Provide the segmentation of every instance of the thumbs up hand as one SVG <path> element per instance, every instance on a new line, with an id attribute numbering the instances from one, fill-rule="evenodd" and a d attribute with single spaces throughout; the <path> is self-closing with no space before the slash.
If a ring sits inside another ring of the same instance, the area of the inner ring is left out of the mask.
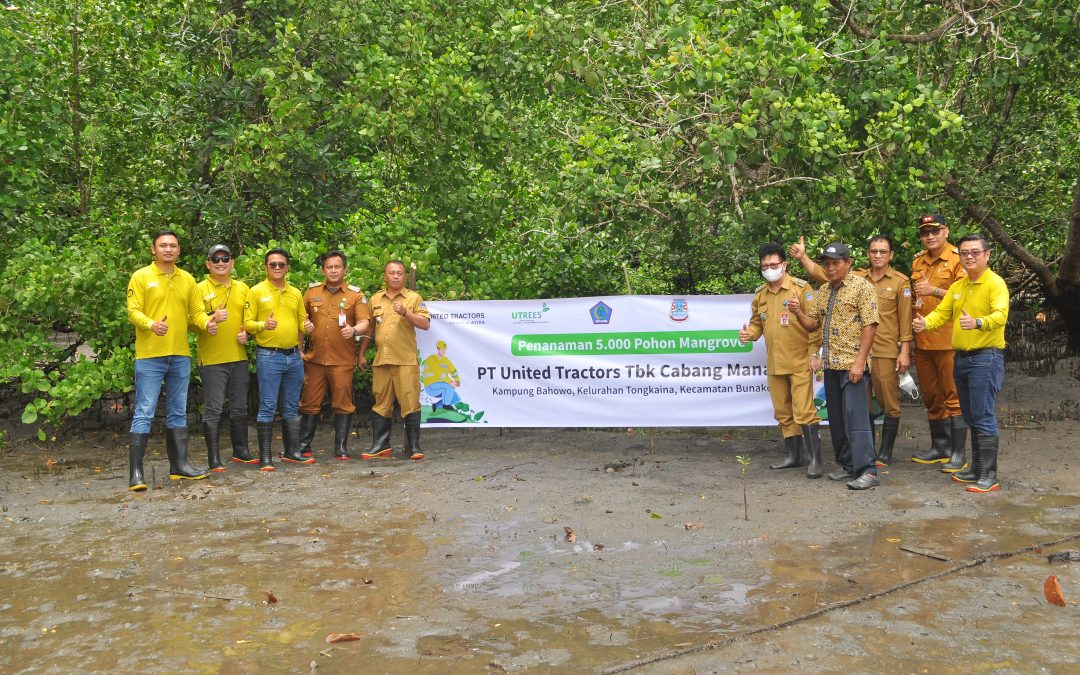
<path id="1" fill-rule="evenodd" d="M 264 329 L 269 331 L 276 329 L 278 322 L 273 318 L 274 312 L 270 312 L 267 319 L 264 323 Z"/>
<path id="2" fill-rule="evenodd" d="M 912 326 L 913 330 L 917 333 L 921 332 L 925 330 L 925 321 L 924 317 L 920 314 L 916 313 L 912 321 Z"/>
<path id="3" fill-rule="evenodd" d="M 792 296 L 787 302 L 786 307 L 789 312 L 793 315 L 797 314 L 801 308 L 801 304 L 798 293 L 796 291 L 792 291 Z"/>
<path id="4" fill-rule="evenodd" d="M 167 316 L 163 316 L 161 320 L 157 322 L 155 322 L 151 328 L 152 332 L 159 336 L 165 336 L 169 329 L 167 322 Z"/>
<path id="5" fill-rule="evenodd" d="M 798 244 L 792 244 L 789 248 L 789 257 L 800 259 L 805 253 L 805 241 L 803 236 L 801 236 Z"/>
<path id="6" fill-rule="evenodd" d="M 974 330 L 977 328 L 976 319 L 970 316 L 963 308 L 961 311 L 961 316 L 959 320 L 959 325 L 964 330 Z"/>
<path id="7" fill-rule="evenodd" d="M 225 323 L 228 319 L 228 312 L 225 308 L 223 303 L 218 309 L 214 311 L 213 320 L 217 323 Z"/>
<path id="8" fill-rule="evenodd" d="M 742 328 L 739 332 L 739 338 L 740 342 L 746 342 L 750 341 L 750 333 L 748 329 L 748 325 L 744 323 Z"/>

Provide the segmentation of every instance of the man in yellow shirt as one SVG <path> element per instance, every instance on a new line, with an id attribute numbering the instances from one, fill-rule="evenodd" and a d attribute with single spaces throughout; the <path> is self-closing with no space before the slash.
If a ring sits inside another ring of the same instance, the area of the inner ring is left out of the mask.
<path id="1" fill-rule="evenodd" d="M 372 410 L 373 443 L 370 449 L 361 455 L 362 460 L 391 457 L 390 439 L 394 401 L 398 402 L 406 431 L 406 455 L 413 460 L 423 459 L 424 455 L 419 444 L 420 418 L 419 388 L 420 384 L 416 329 L 427 330 L 430 325 L 430 315 L 420 295 L 405 287 L 405 265 L 397 260 L 387 263 L 384 269 L 384 288 L 372 295 L 370 303 L 377 352 L 373 367 L 373 392 L 376 400 Z M 363 358 L 363 343 L 358 360 Z"/>
<path id="2" fill-rule="evenodd" d="M 289 254 L 281 248 L 273 248 L 264 255 L 267 279 L 250 288 L 245 308 L 244 329 L 256 337 L 257 371 L 260 398 L 256 424 L 259 446 L 260 470 L 274 471 L 272 460 L 273 422 L 280 398 L 282 410 L 283 461 L 304 464 L 314 463 L 314 459 L 302 457 L 299 446 L 301 418 L 299 412 L 299 402 L 304 374 L 299 345 L 302 334 L 312 332 L 314 326 L 308 319 L 300 291 L 286 281 L 289 264 Z"/>
<path id="3" fill-rule="evenodd" d="M 953 480 L 969 484 L 967 491 L 981 493 L 998 491 L 997 466 L 999 439 L 996 416 L 996 397 L 1004 381 L 1004 332 L 1009 310 L 1009 294 L 1004 279 L 989 269 L 990 243 L 983 235 L 975 234 L 963 237 L 959 243 L 959 251 L 967 276 L 953 284 L 938 307 L 926 317 L 917 316 L 912 320 L 915 332 L 931 331 L 946 324 L 952 323 L 952 344 L 955 354 L 953 375 L 957 386 L 961 410 L 968 426 L 972 431 L 973 458 L 971 470 L 952 473 Z"/>
<path id="4" fill-rule="evenodd" d="M 227 393 L 229 404 L 229 427 L 232 446 L 232 462 L 253 464 L 258 461 L 248 450 L 248 414 L 247 399 L 249 383 L 248 357 L 245 347 L 248 337 L 243 327 L 243 314 L 249 288 L 244 282 L 232 278 L 234 259 L 228 245 L 218 244 L 210 248 L 206 262 L 207 276 L 197 284 L 195 294 L 206 316 L 213 319 L 214 327 L 208 332 L 200 332 L 198 336 L 199 362 L 203 394 L 203 434 L 206 445 L 210 472 L 223 472 L 225 468 L 220 456 L 219 443 L 220 419 Z"/>
<path id="5" fill-rule="evenodd" d="M 135 408 L 130 429 L 129 462 L 129 491 L 143 491 L 148 488 L 143 475 L 143 461 L 158 400 L 163 383 L 166 389 L 166 444 L 170 467 L 170 479 L 203 479 L 208 472 L 193 467 L 188 460 L 187 399 L 191 368 L 191 359 L 187 336 L 189 322 L 202 331 L 214 325 L 195 300 L 195 281 L 191 274 L 176 266 L 181 250 L 175 232 L 164 230 L 155 234 L 152 245 L 153 263 L 136 271 L 130 278 L 127 288 L 127 310 L 129 322 L 135 327 Z"/>

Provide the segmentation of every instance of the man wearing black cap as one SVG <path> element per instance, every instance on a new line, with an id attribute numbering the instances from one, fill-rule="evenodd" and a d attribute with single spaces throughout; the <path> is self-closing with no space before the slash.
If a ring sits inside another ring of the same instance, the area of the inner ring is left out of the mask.
<path id="1" fill-rule="evenodd" d="M 830 431 L 835 455 L 841 470 L 828 474 L 831 480 L 847 480 L 848 489 L 863 490 L 879 485 L 868 406 L 867 379 L 864 374 L 879 319 L 874 286 L 864 278 L 849 274 L 852 266 L 849 246 L 835 241 L 824 249 L 820 263 L 829 281 L 822 285 L 805 313 L 798 298 L 789 301 L 788 307 L 804 329 L 811 332 L 821 329 L 822 362 Z"/>
<path id="2" fill-rule="evenodd" d="M 198 334 L 200 375 L 203 389 L 203 433 L 207 449 L 209 469 L 214 472 L 223 472 L 225 468 L 221 460 L 219 445 L 220 419 L 227 393 L 229 404 L 229 428 L 232 447 L 232 462 L 253 464 L 259 460 L 250 453 L 248 445 L 248 417 L 247 400 L 249 381 L 248 358 L 246 350 L 247 334 L 243 327 L 244 309 L 249 288 L 245 283 L 230 277 L 235 264 L 230 248 L 223 244 L 217 244 L 208 251 L 206 266 L 209 274 L 197 284 L 195 294 L 209 320 L 213 318 L 213 326 Z"/>
<path id="3" fill-rule="evenodd" d="M 931 446 L 928 450 L 912 454 L 912 461 L 923 464 L 944 464 L 941 470 L 949 474 L 965 468 L 965 447 L 967 439 L 967 426 L 962 415 L 953 373 L 954 354 L 952 346 L 952 323 L 946 322 L 935 330 L 921 332 L 914 336 L 915 348 L 913 360 L 919 376 L 923 401 L 926 407 L 931 435 Z M 916 298 L 913 312 L 919 316 L 928 316 L 946 296 L 947 289 L 958 280 L 966 276 L 958 250 L 948 242 L 949 229 L 942 214 L 925 214 L 920 218 L 919 233 L 920 239 L 925 248 L 913 258 L 911 280 Z"/>

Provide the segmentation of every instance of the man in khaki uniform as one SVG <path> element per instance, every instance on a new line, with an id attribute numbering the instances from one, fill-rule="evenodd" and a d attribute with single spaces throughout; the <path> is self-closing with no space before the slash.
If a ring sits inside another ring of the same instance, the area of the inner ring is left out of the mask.
<path id="1" fill-rule="evenodd" d="M 891 267 L 894 248 L 892 238 L 884 234 L 878 234 L 869 239 L 867 252 L 871 268 L 852 272 L 871 282 L 876 288 L 879 320 L 871 353 L 870 383 L 872 396 L 876 396 L 884 414 L 880 445 L 876 455 L 877 466 L 886 466 L 890 463 L 900 421 L 899 374 L 907 371 L 910 365 L 912 300 L 909 278 Z M 791 255 L 798 258 L 812 279 L 823 282 L 828 280 L 821 268 L 805 254 L 804 242 L 791 247 Z"/>
<path id="2" fill-rule="evenodd" d="M 757 288 L 752 303 L 752 317 L 739 333 L 740 340 L 746 342 L 765 336 L 768 381 L 775 417 L 783 432 L 787 457 L 784 462 L 769 466 L 773 469 L 801 467 L 807 464 L 804 454 L 804 446 L 809 457 L 808 478 L 818 478 L 822 475 L 819 421 L 813 399 L 813 372 L 810 366 L 810 358 L 820 346 L 820 333 L 810 334 L 800 326 L 787 307 L 791 299 L 801 296 L 808 305 L 813 301 L 813 291 L 807 282 L 788 275 L 785 252 L 781 246 L 770 242 L 759 249 L 760 272 L 767 282 Z"/>
<path id="3" fill-rule="evenodd" d="M 301 455 L 307 457 L 314 455 L 311 446 L 323 402 L 328 388 L 331 393 L 335 432 L 334 455 L 337 460 L 350 460 L 347 448 L 352 415 L 355 410 L 353 399 L 353 372 L 356 361 L 356 337 L 367 333 L 370 316 L 366 297 L 359 287 L 344 285 L 343 280 L 346 269 L 346 257 L 341 251 L 333 250 L 320 257 L 324 281 L 310 284 L 304 295 L 304 306 L 315 328 L 307 338 L 304 360 L 304 382 L 300 401 L 301 425 Z"/>
<path id="4" fill-rule="evenodd" d="M 376 400 L 372 410 L 373 443 L 368 452 L 362 453 L 362 460 L 391 457 L 390 438 L 394 400 L 399 403 L 406 433 L 406 453 L 410 459 L 421 460 L 424 456 L 419 445 L 420 417 L 420 381 L 416 329 L 427 330 L 430 325 L 430 316 L 421 296 L 405 287 L 405 265 L 397 260 L 387 263 L 384 269 L 384 288 L 372 295 L 370 303 L 377 352 L 373 367 L 373 392 Z M 363 357 L 362 352 L 358 357 L 358 364 Z"/>
<path id="5" fill-rule="evenodd" d="M 913 454 L 912 461 L 924 464 L 946 463 L 942 471 L 952 473 L 964 469 L 967 428 L 962 415 L 953 373 L 954 354 L 952 346 L 952 324 L 947 322 L 935 330 L 918 333 L 915 337 L 914 363 L 917 369 L 931 433 L 931 447 L 926 451 Z M 966 276 L 958 251 L 948 240 L 949 231 L 942 214 L 926 214 L 920 218 L 919 235 L 925 249 L 913 258 L 911 279 L 916 299 L 914 313 L 920 316 L 928 316 L 938 306 L 953 283 Z"/>

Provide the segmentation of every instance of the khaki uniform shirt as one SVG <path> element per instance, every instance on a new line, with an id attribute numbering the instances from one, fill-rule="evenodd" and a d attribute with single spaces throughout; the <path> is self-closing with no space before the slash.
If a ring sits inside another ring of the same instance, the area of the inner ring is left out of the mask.
<path id="1" fill-rule="evenodd" d="M 908 277 L 896 271 L 891 266 L 886 268 L 884 275 L 876 282 L 871 278 L 869 269 L 856 271 L 853 273 L 868 280 L 876 288 L 879 320 L 871 353 L 875 357 L 896 358 L 899 354 L 899 343 L 912 341 L 912 299 L 914 294 L 910 286 Z"/>
<path id="2" fill-rule="evenodd" d="M 261 347 L 285 349 L 297 347 L 299 343 L 299 335 L 307 315 L 300 290 L 286 282 L 284 288 L 279 289 L 267 279 L 250 288 L 246 305 L 244 319 L 244 326 L 248 333 L 256 335 L 256 344 Z M 265 330 L 265 324 L 271 313 L 278 324 L 274 330 Z"/>
<path id="3" fill-rule="evenodd" d="M 822 368 L 834 370 L 849 370 L 858 354 L 861 341 L 862 330 L 865 326 L 878 323 L 879 318 L 874 284 L 859 276 L 849 273 L 836 289 L 829 283 L 823 284 L 818 290 L 807 315 L 818 321 L 822 336 Z M 834 294 L 835 298 L 830 311 L 829 303 Z"/>
<path id="4" fill-rule="evenodd" d="M 752 342 L 764 334 L 766 347 L 766 362 L 768 375 L 787 375 L 808 370 L 809 355 L 815 354 L 820 344 L 820 330 L 809 335 L 787 309 L 787 302 L 797 290 L 803 305 L 809 305 L 814 299 L 813 289 L 806 281 L 787 275 L 782 279 L 780 292 L 773 292 L 767 283 L 757 287 L 751 307 L 753 313 L 747 327 Z"/>
<path id="5" fill-rule="evenodd" d="M 370 318 L 366 297 L 358 286 L 344 286 L 332 292 L 323 281 L 310 284 L 304 295 L 304 303 L 307 314 L 315 328 L 307 338 L 306 362 L 320 365 L 355 365 L 356 339 L 344 338 L 340 331 L 346 324 L 354 326 L 361 321 Z"/>
<path id="6" fill-rule="evenodd" d="M 925 250 L 916 255 L 912 262 L 911 283 L 916 283 L 927 278 L 935 287 L 946 290 L 960 278 L 966 277 L 957 248 L 947 244 L 938 258 L 931 260 L 929 252 Z M 947 323 L 937 329 L 916 334 L 914 338 L 916 348 L 922 350 L 952 350 L 952 325 Z M 931 313 L 940 303 L 942 298 L 931 296 L 915 297 L 913 288 L 914 304 L 914 311 L 925 317 Z"/>
<path id="7" fill-rule="evenodd" d="M 244 309 L 249 288 L 244 282 L 233 279 L 227 285 L 218 283 L 208 276 L 196 285 L 195 296 L 207 318 L 216 310 L 224 308 L 228 314 L 227 322 L 217 324 L 217 334 L 213 336 L 201 330 L 198 335 L 199 363 L 204 366 L 248 360 L 245 346 L 238 343 L 236 338 L 243 328 Z"/>
<path id="8" fill-rule="evenodd" d="M 194 295 L 196 283 L 191 274 L 175 266 L 171 275 L 162 271 L 154 262 L 138 270 L 131 276 L 127 288 L 127 310 L 129 322 L 135 327 L 135 359 L 141 359 L 168 356 L 190 356 L 190 349 L 187 336 L 189 323 L 201 330 L 206 328 L 208 318 L 202 311 Z M 163 337 L 152 333 L 153 323 L 163 319 L 170 329 Z"/>
<path id="9" fill-rule="evenodd" d="M 373 366 L 392 365 L 418 365 L 419 361 L 417 352 L 416 329 L 407 319 L 394 311 L 392 305 L 395 300 L 401 302 L 409 312 L 430 318 L 430 314 L 420 295 L 404 287 L 397 296 L 390 297 L 385 289 L 376 292 L 371 298 L 371 315 L 374 322 L 375 340 L 378 350 Z"/>

